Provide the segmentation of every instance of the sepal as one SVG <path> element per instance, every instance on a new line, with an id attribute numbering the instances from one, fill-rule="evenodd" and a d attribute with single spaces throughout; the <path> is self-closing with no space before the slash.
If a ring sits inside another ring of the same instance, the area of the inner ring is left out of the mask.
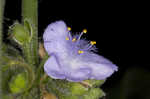
<path id="1" fill-rule="evenodd" d="M 27 43 L 31 43 L 30 42 L 32 38 L 32 35 L 31 28 L 28 22 L 27 21 L 23 22 L 26 23 L 24 25 L 20 24 L 21 23 L 15 22 L 10 28 L 9 33 L 11 33 L 11 36 L 15 42 L 16 42 L 20 45 L 23 45 Z"/>
<path id="2" fill-rule="evenodd" d="M 21 74 L 16 74 L 18 75 L 14 76 L 13 77 L 9 83 L 9 86 L 11 93 L 15 94 L 20 93 L 24 90 L 26 89 L 27 85 L 27 80 L 24 73 L 19 73 Z"/>

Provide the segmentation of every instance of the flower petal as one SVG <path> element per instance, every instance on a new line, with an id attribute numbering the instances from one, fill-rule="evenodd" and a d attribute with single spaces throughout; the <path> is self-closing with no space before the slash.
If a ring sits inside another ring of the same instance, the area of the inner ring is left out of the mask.
<path id="1" fill-rule="evenodd" d="M 65 75 L 68 77 L 66 77 L 68 81 L 78 82 L 84 80 L 88 79 L 91 73 L 91 70 L 88 68 L 81 68 L 77 70 L 71 70 L 69 74 Z M 86 66 L 85 65 L 85 67 L 86 67 Z"/>
<path id="2" fill-rule="evenodd" d="M 110 76 L 114 73 L 115 69 L 113 64 L 94 64 L 90 67 L 92 68 L 92 73 L 90 78 L 93 79 L 101 80 L 105 79 Z M 115 65 L 115 67 L 116 67 L 116 66 Z"/>
<path id="3" fill-rule="evenodd" d="M 65 79 L 65 77 L 62 70 L 61 70 L 58 62 L 57 61 L 55 56 L 53 54 L 46 62 L 44 65 L 44 69 L 47 74 L 51 77 L 55 79 Z"/>
<path id="4" fill-rule="evenodd" d="M 88 78 L 91 79 L 95 79 L 100 80 L 105 79 L 110 76 L 115 72 L 113 71 L 117 71 L 118 69 L 118 67 L 110 61 L 107 59 L 99 55 L 92 53 L 84 53 L 84 54 L 79 56 L 78 58 L 78 62 L 75 63 L 77 64 L 75 64 L 77 68 L 83 66 L 87 66 L 84 68 L 90 68 L 92 70 L 91 75 L 92 76 Z M 80 66 L 77 65 L 81 64 L 80 65 Z"/>
<path id="5" fill-rule="evenodd" d="M 43 35 L 43 40 L 46 41 L 52 41 L 57 39 L 58 38 L 62 38 L 63 40 L 63 37 L 65 41 L 65 38 L 68 34 L 68 32 L 66 24 L 62 21 L 57 21 L 49 25 L 48 26 L 45 31 Z"/>
<path id="6" fill-rule="evenodd" d="M 57 21 L 53 23 L 48 26 L 45 31 L 43 37 L 44 42 L 44 46 L 46 50 L 49 55 L 52 53 L 56 53 L 60 55 L 61 56 L 66 56 L 67 52 L 65 51 L 67 50 L 66 47 L 66 37 L 68 36 L 68 32 L 66 24 L 62 21 Z"/>
<path id="7" fill-rule="evenodd" d="M 65 46 L 64 42 L 58 41 L 54 41 L 50 42 L 44 42 L 44 47 L 48 54 L 51 55 L 53 53 L 57 53 L 57 55 L 61 57 L 61 56 L 66 57 L 67 55 L 67 51 L 66 53 L 67 50 Z M 60 42 L 61 42 L 61 43 L 60 44 Z"/>

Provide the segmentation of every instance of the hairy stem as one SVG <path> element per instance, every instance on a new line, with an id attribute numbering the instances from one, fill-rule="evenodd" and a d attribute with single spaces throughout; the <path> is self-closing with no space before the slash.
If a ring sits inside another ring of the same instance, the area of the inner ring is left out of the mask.
<path id="1" fill-rule="evenodd" d="M 2 54 L 2 42 L 3 34 L 2 36 L 3 30 L 3 20 L 4 10 L 5 0 L 0 0 L 0 60 L 1 62 Z M 2 96 L 2 90 L 1 86 L 2 76 L 2 71 L 1 70 L 2 66 L 1 65 L 2 65 L 0 61 L 0 96 L 1 98 Z"/>
<path id="2" fill-rule="evenodd" d="M 1 56 L 2 50 L 2 46 L 1 45 L 2 45 L 3 31 L 3 20 L 4 10 L 5 0 L 0 0 L 0 54 Z"/>
<path id="3" fill-rule="evenodd" d="M 38 0 L 22 0 L 22 22 L 25 22 L 23 21 L 28 20 L 28 22 L 30 22 L 32 30 L 32 34 L 31 32 L 32 36 L 31 42 L 28 46 L 27 44 L 28 47 L 25 47 L 29 49 L 25 49 L 23 50 L 27 50 L 29 51 L 24 51 L 24 52 L 28 52 L 28 56 L 26 58 L 28 59 L 26 59 L 29 64 L 33 65 L 37 65 L 38 63 Z M 25 54 L 27 53 L 23 53 Z"/>

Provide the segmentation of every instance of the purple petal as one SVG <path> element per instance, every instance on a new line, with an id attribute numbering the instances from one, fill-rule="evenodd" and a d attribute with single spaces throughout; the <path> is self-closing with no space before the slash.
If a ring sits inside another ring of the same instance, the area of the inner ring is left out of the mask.
<path id="1" fill-rule="evenodd" d="M 115 69 L 111 67 L 114 65 L 110 64 L 94 64 L 91 66 L 92 70 L 91 79 L 94 79 L 101 80 L 105 79 L 113 74 L 115 70 Z"/>
<path id="2" fill-rule="evenodd" d="M 52 41 L 58 39 L 56 38 L 61 38 L 67 36 L 68 34 L 68 32 L 66 24 L 62 21 L 57 21 L 49 25 L 48 26 L 45 31 L 43 37 L 44 41 Z"/>
<path id="3" fill-rule="evenodd" d="M 65 43 L 64 42 L 58 41 L 54 41 L 50 42 L 44 42 L 44 47 L 48 54 L 51 55 L 53 53 L 57 53 L 57 55 L 61 56 L 66 57 L 67 51 L 66 46 L 65 48 Z M 61 42 L 61 44 L 59 43 Z"/>
<path id="4" fill-rule="evenodd" d="M 56 22 L 49 25 L 46 29 L 43 36 L 44 44 L 45 49 L 49 55 L 52 53 L 62 54 L 59 56 L 66 56 L 66 52 L 67 54 L 66 49 L 67 51 L 66 46 L 66 37 L 68 36 L 68 32 L 66 24 L 62 21 L 56 21 Z"/>
<path id="5" fill-rule="evenodd" d="M 62 70 L 61 69 L 57 61 L 55 56 L 53 54 L 46 62 L 44 65 L 44 69 L 46 73 L 50 76 L 55 79 L 64 79 L 65 77 Z"/>
<path id="6" fill-rule="evenodd" d="M 92 53 L 85 53 L 85 54 L 80 56 L 79 59 L 81 61 L 83 62 L 81 63 L 87 64 L 86 66 L 90 68 L 91 68 L 92 72 L 91 73 L 91 77 L 89 78 L 94 79 L 100 80 L 105 79 L 110 76 L 115 72 L 113 71 L 117 71 L 118 70 L 117 66 L 112 63 L 112 62 L 105 58 L 99 55 Z"/>
<path id="7" fill-rule="evenodd" d="M 88 79 L 91 73 L 91 70 L 88 68 L 81 68 L 77 70 L 71 70 L 66 76 L 67 80 L 70 81 L 77 82 Z"/>

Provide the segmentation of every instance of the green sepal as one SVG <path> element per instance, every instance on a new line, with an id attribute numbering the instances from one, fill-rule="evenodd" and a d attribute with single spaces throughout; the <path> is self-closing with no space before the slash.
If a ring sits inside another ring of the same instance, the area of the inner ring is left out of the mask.
<path id="1" fill-rule="evenodd" d="M 17 22 L 15 24 L 11 26 L 10 31 L 12 34 L 13 40 L 14 40 L 21 45 L 26 44 L 24 43 L 29 43 L 32 37 L 29 30 L 24 26 L 21 24 Z"/>
<path id="2" fill-rule="evenodd" d="M 94 80 L 87 80 L 83 81 L 88 83 L 90 87 L 99 87 L 103 85 L 105 81 L 106 80 L 96 80 L 92 79 Z"/>
<path id="3" fill-rule="evenodd" d="M 17 75 L 12 78 L 9 84 L 9 86 L 11 93 L 15 94 L 23 92 L 26 88 L 27 86 L 27 80 L 25 74 L 26 73 L 21 73 Z"/>
<path id="4" fill-rule="evenodd" d="M 50 79 L 49 76 L 47 80 L 45 80 L 46 88 L 48 92 L 52 92 L 52 93 L 56 94 L 57 97 L 59 97 L 59 99 L 98 99 L 104 96 L 105 96 L 105 94 L 98 86 L 103 84 L 104 82 L 103 80 L 99 81 L 101 80 L 86 80 L 83 82 L 69 82 L 65 80 L 58 80 Z M 90 84 L 93 86 L 89 86 L 85 84 Z M 83 83 L 87 81 L 88 81 L 87 83 Z M 46 82 L 47 81 L 49 82 Z M 96 87 L 98 88 L 95 88 Z"/>
<path id="5" fill-rule="evenodd" d="M 70 89 L 72 94 L 77 95 L 81 95 L 88 91 L 88 88 L 85 87 L 79 83 L 73 83 L 72 82 L 71 87 Z"/>
<path id="6" fill-rule="evenodd" d="M 98 99 L 106 95 L 105 94 L 100 88 L 91 88 L 84 96 L 83 94 L 83 99 Z"/>

